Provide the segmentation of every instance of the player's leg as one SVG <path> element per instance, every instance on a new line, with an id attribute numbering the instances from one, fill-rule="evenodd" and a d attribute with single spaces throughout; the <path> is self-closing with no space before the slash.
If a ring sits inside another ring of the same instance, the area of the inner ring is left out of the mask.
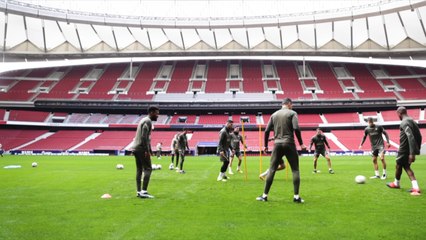
<path id="1" fill-rule="evenodd" d="M 412 193 L 416 193 L 416 195 L 420 194 L 420 189 L 413 170 L 411 168 L 411 164 L 407 164 L 403 166 L 403 167 L 409 178 L 411 180 L 412 188 L 410 191 Z"/>
<path id="2" fill-rule="evenodd" d="M 285 169 L 285 164 L 283 159 L 282 158 L 278 160 L 279 162 L 278 161 L 278 166 L 276 170 L 277 171 L 279 171 Z M 259 179 L 261 180 L 265 180 L 269 172 L 269 167 L 268 169 L 259 175 Z"/>
<path id="3" fill-rule="evenodd" d="M 145 154 L 142 159 L 143 178 L 142 190 L 141 193 L 142 193 L 141 197 L 144 198 L 154 198 L 153 196 L 149 194 L 147 190 L 149 184 L 152 171 L 151 157 L 150 154 Z"/>
<path id="4" fill-rule="evenodd" d="M 317 163 L 319 156 L 320 155 L 316 152 L 314 153 L 313 164 L 314 166 L 313 173 L 318 173 L 321 171 L 317 170 Z"/>
<path id="5" fill-rule="evenodd" d="M 372 156 L 372 160 L 375 173 L 375 175 L 369 178 L 374 179 L 380 179 L 380 175 L 379 173 L 377 159 L 379 151 L 380 150 L 376 149 L 374 151 L 373 149 Z"/>
<path id="6" fill-rule="evenodd" d="M 178 165 L 179 167 L 179 159 L 180 155 L 178 150 L 175 150 L 176 159 L 175 170 L 178 170 L 179 169 Z"/>
<path id="7" fill-rule="evenodd" d="M 299 196 L 300 182 L 299 159 L 299 156 L 295 145 L 287 145 L 285 151 L 285 155 L 287 159 L 292 170 L 293 180 L 294 192 L 294 196 L 293 201 L 296 203 L 302 203 L 305 201 Z"/>
<path id="8" fill-rule="evenodd" d="M 233 152 L 232 150 L 229 160 L 228 171 L 230 175 L 233 175 L 234 174 L 232 170 L 232 165 L 235 154 L 234 150 Z"/>
<path id="9" fill-rule="evenodd" d="M 237 156 L 238 158 L 237 172 L 242 173 L 244 172 L 241 170 L 242 159 L 242 156 L 240 152 Z"/>
<path id="10" fill-rule="evenodd" d="M 329 153 L 324 151 L 324 158 L 326 158 L 328 166 L 328 170 L 330 174 L 334 174 L 334 170 L 332 169 L 332 165 L 331 160 L 329 154 Z"/>
<path id="11" fill-rule="evenodd" d="M 284 152 L 284 144 L 275 144 L 274 148 L 272 151 L 270 165 L 269 172 L 267 175 L 263 194 L 257 198 L 256 199 L 256 200 L 261 201 L 267 201 L 267 196 L 269 192 L 273 182 L 275 174 L 279 164 L 279 160 L 283 158 Z"/>
<path id="12" fill-rule="evenodd" d="M 171 162 L 169 166 L 169 169 L 172 170 L 174 169 L 174 163 L 173 165 L 174 161 L 174 154 L 175 156 L 174 151 L 172 148 L 171 153 Z"/>
<path id="13" fill-rule="evenodd" d="M 179 170 L 177 170 L 177 172 L 182 173 L 184 173 L 183 168 L 183 166 L 185 158 L 185 150 L 179 150 L 179 154 L 181 159 L 180 163 Z"/>
<path id="14" fill-rule="evenodd" d="M 408 164 L 408 155 L 404 155 L 398 154 L 396 158 L 396 159 L 395 178 L 393 182 L 387 183 L 387 186 L 391 188 L 400 188 L 400 181 L 402 173 L 403 166 L 407 164 Z"/>
<path id="15" fill-rule="evenodd" d="M 217 179 L 217 181 L 227 181 L 228 177 L 225 174 L 227 169 L 229 165 L 229 155 L 225 150 L 225 156 L 220 156 L 220 161 L 222 162 L 222 166 L 221 166 L 219 175 Z"/>
<path id="16" fill-rule="evenodd" d="M 142 187 L 141 186 L 142 168 L 142 163 L 143 153 L 144 155 L 143 151 L 139 150 L 135 150 L 134 149 L 133 154 L 135 158 L 136 166 L 136 184 L 138 197 Z"/>
<path id="17" fill-rule="evenodd" d="M 387 165 L 385 159 L 385 151 L 383 148 L 379 155 L 380 158 L 382 163 L 383 169 L 383 173 L 381 177 L 381 179 L 386 179 L 387 177 L 386 168 L 387 170 Z"/>

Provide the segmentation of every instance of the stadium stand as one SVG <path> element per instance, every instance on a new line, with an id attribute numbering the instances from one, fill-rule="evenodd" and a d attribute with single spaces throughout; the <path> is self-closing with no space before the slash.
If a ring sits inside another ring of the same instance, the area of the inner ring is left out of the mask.
<path id="1" fill-rule="evenodd" d="M 209 64 L 207 77 L 206 88 L 205 92 L 208 93 L 224 93 L 226 90 L 226 86 L 225 81 L 227 74 L 227 65 L 226 61 L 210 61 Z"/>
<path id="2" fill-rule="evenodd" d="M 322 115 L 326 118 L 326 119 L 328 123 L 360 123 L 360 121 L 358 113 L 326 113 Z"/>
<path id="3" fill-rule="evenodd" d="M 73 131 L 65 130 L 61 130 L 46 138 L 41 139 L 33 143 L 19 149 L 24 151 L 29 150 L 39 150 L 60 151 L 65 151 L 69 149 L 82 141 L 93 133 L 93 131 L 87 130 L 71 130 Z"/>
<path id="4" fill-rule="evenodd" d="M 295 99 L 312 99 L 312 94 L 303 94 L 303 89 L 299 79 L 297 73 L 295 66 L 290 62 L 276 62 L 276 66 L 278 75 L 280 77 L 280 81 L 284 94 L 277 94 L 278 99 L 288 98 Z"/>
<path id="5" fill-rule="evenodd" d="M 46 130 L 35 130 L 13 129 L 0 129 L 0 142 L 3 146 L 4 150 L 8 151 L 15 148 L 20 146 L 33 140 L 47 132 Z"/>
<path id="6" fill-rule="evenodd" d="M 175 71 L 173 72 L 171 80 L 167 90 L 168 93 L 184 93 L 188 90 L 189 80 L 192 74 L 194 63 L 193 61 L 185 61 L 181 62 L 178 62 L 175 67 Z"/>
<path id="7" fill-rule="evenodd" d="M 79 151 L 83 151 L 106 150 L 122 150 L 132 142 L 135 135 L 135 131 L 105 131 L 95 138 L 90 140 L 84 144 L 73 150 Z"/>
<path id="8" fill-rule="evenodd" d="M 82 99 L 103 100 L 112 100 L 112 99 L 114 95 L 108 93 L 113 87 L 117 80 L 121 75 L 125 69 L 126 66 L 122 64 L 114 64 L 108 66 L 102 76 L 98 79 L 94 85 L 90 90 L 88 94 L 79 94 L 78 99 Z"/>
<path id="9" fill-rule="evenodd" d="M 202 115 L 201 117 L 200 115 L 199 122 L 197 123 L 202 124 L 211 124 L 224 125 L 229 118 L 229 116 L 227 115 Z"/>
<path id="10" fill-rule="evenodd" d="M 247 93 L 256 92 L 264 92 L 264 88 L 262 78 L 262 73 L 261 66 L 259 61 L 243 61 L 242 64 L 243 87 L 243 91 Z"/>
<path id="11" fill-rule="evenodd" d="M 25 110 L 10 110 L 8 121 L 19 121 L 38 122 L 44 122 L 47 118 L 49 114 L 48 112 L 31 111 Z"/>

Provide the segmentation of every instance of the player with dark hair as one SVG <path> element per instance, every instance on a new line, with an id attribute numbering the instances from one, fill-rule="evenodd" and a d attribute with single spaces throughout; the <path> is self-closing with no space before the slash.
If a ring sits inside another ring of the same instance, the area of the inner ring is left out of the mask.
<path id="1" fill-rule="evenodd" d="M 186 172 L 183 170 L 183 166 L 185 158 L 185 153 L 187 149 L 189 151 L 187 136 L 188 129 L 184 129 L 177 137 L 177 141 L 178 155 L 179 155 L 181 160 L 180 163 L 179 169 L 178 169 L 175 171 L 180 173 L 183 174 Z"/>
<path id="2" fill-rule="evenodd" d="M 330 151 L 330 147 L 326 137 L 320 128 L 316 128 L 316 135 L 311 138 L 311 140 L 309 148 L 309 152 L 311 152 L 311 149 L 313 145 L 315 145 L 314 160 L 313 158 L 314 164 L 314 168 L 313 173 L 317 173 L 320 172 L 317 168 L 317 161 L 319 156 L 321 155 L 326 158 L 328 166 L 328 171 L 330 174 L 334 174 L 334 173 L 328 151 L 326 151 L 326 146 Z"/>
<path id="3" fill-rule="evenodd" d="M 400 144 L 396 160 L 395 181 L 387 184 L 388 187 L 393 188 L 400 189 L 400 181 L 402 173 L 402 169 L 404 169 L 412 183 L 412 187 L 410 191 L 412 195 L 420 195 L 420 189 L 413 170 L 411 168 L 411 164 L 415 162 L 415 156 L 420 154 L 420 150 L 422 141 L 422 137 L 418 126 L 412 118 L 408 116 L 407 111 L 405 107 L 399 107 L 397 110 L 397 115 L 401 121 L 400 126 Z"/>
<path id="4" fill-rule="evenodd" d="M 133 155 L 135 156 L 136 164 L 136 175 L 137 197 L 144 198 L 154 198 L 154 196 L 150 195 L 147 190 L 151 175 L 152 171 L 151 156 L 153 153 L 151 147 L 151 141 L 152 121 L 156 121 L 158 117 L 159 113 L 159 108 L 155 106 L 150 106 L 148 109 L 148 116 L 144 117 L 139 123 L 137 128 L 133 145 Z M 143 175 L 143 185 L 141 188 L 142 173 Z"/>
<path id="5" fill-rule="evenodd" d="M 259 201 L 267 201 L 269 191 L 273 182 L 276 171 L 283 156 L 286 156 L 288 162 L 292 170 L 293 179 L 294 195 L 293 202 L 298 203 L 303 203 L 304 201 L 299 195 L 300 180 L 299 165 L 299 158 L 294 139 L 295 134 L 302 150 L 306 150 L 306 147 L 303 142 L 298 122 L 298 117 L 296 112 L 292 110 L 292 100 L 288 98 L 284 99 L 282 108 L 272 114 L 265 130 L 264 141 L 264 152 L 268 151 L 268 143 L 270 131 L 274 130 L 274 148 L 272 152 L 269 172 L 266 179 L 264 191 L 262 195 L 255 199 Z"/>
<path id="6" fill-rule="evenodd" d="M 387 133 L 382 126 L 375 124 L 373 118 L 370 117 L 367 119 L 368 125 L 365 129 L 363 138 L 361 143 L 359 147 L 361 149 L 365 141 L 368 134 L 370 140 L 372 152 L 373 165 L 375 171 L 375 175 L 369 178 L 376 179 L 386 179 L 387 175 L 386 174 L 386 163 L 384 155 L 385 153 L 385 148 L 382 134 L 385 136 L 387 143 L 387 147 L 390 147 L 389 137 Z M 380 158 L 382 163 L 383 169 L 383 173 L 380 178 L 377 160 L 378 155 Z"/>
<path id="7" fill-rule="evenodd" d="M 171 148 L 171 163 L 169 167 L 170 170 L 173 170 L 174 168 L 174 158 L 176 155 L 176 171 L 178 168 L 179 158 L 179 154 L 177 146 L 177 138 L 179 133 L 176 133 L 173 138 L 172 140 L 170 150 Z"/>
<path id="8" fill-rule="evenodd" d="M 231 137 L 230 132 L 232 131 L 233 127 L 233 122 L 232 120 L 228 120 L 226 124 L 221 130 L 219 134 L 218 152 L 220 156 L 220 161 L 222 162 L 222 166 L 220 170 L 219 176 L 217 177 L 217 181 L 228 181 L 226 180 L 230 178 L 226 176 L 226 171 L 229 165 L 230 152 L 232 151 L 231 141 Z"/>
<path id="9" fill-rule="evenodd" d="M 243 137 L 239 134 L 239 127 L 235 127 L 233 132 L 231 134 L 231 141 L 232 149 L 233 149 L 231 153 L 229 167 L 228 171 L 231 175 L 233 174 L 232 169 L 232 165 L 234 157 L 235 156 L 237 156 L 238 160 L 238 163 L 236 171 L 240 173 L 243 173 L 242 169 L 241 171 L 242 156 L 240 148 L 240 143 L 243 144 L 244 144 L 244 148 L 248 148 L 247 147 L 244 143 Z"/>

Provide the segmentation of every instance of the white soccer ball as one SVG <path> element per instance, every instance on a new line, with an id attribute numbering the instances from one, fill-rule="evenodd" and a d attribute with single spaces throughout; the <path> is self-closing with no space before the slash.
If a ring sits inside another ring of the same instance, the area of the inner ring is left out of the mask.
<path id="1" fill-rule="evenodd" d="M 355 182 L 359 184 L 364 184 L 366 181 L 366 177 L 362 175 L 359 175 L 355 177 Z"/>
<path id="2" fill-rule="evenodd" d="M 162 166 L 159 164 L 152 164 L 152 169 L 155 170 L 161 170 Z"/>
<path id="3" fill-rule="evenodd" d="M 122 164 L 117 164 L 116 167 L 116 169 L 120 170 L 124 169 L 124 165 Z"/>
<path id="4" fill-rule="evenodd" d="M 32 165 L 32 167 L 37 167 L 38 166 L 37 162 L 33 162 Z"/>

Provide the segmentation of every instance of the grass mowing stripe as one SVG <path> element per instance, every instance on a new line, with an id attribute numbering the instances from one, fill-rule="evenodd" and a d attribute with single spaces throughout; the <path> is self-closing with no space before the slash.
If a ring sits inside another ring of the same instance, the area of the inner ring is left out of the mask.
<path id="1" fill-rule="evenodd" d="M 157 199 L 143 200 L 135 197 L 135 166 L 133 157 L 125 156 L 104 157 L 90 156 L 4 156 L 0 166 L 15 164 L 23 165 L 21 169 L 0 169 L 0 239 L 167 239 L 174 238 L 178 239 L 259 238 L 280 238 L 285 237 L 299 239 L 371 239 L 375 238 L 392 239 L 422 239 L 426 231 L 419 227 L 425 225 L 426 200 L 424 196 L 414 197 L 405 192 L 412 186 L 404 172 L 401 182 L 402 190 L 389 189 L 385 186 L 386 180 L 368 179 L 365 185 L 354 184 L 354 176 L 359 175 L 371 176 L 374 172 L 369 156 L 332 157 L 335 175 L 328 174 L 325 159 L 320 157 L 318 164 L 321 174 L 312 174 L 312 157 L 301 157 L 301 195 L 307 202 L 302 205 L 292 203 L 293 190 L 290 171 L 289 179 L 285 181 L 285 171 L 277 172 L 267 203 L 253 200 L 263 192 L 264 183 L 258 179 L 259 163 L 257 157 L 248 157 L 248 180 L 244 181 L 244 174 L 235 173 L 228 182 L 216 182 L 221 163 L 217 157 L 185 157 L 185 175 L 167 169 L 171 158 L 165 157 L 160 160 L 153 159 L 153 163 L 162 164 L 163 169 L 153 173 L 149 190 Z M 426 156 L 419 156 L 413 166 L 421 188 L 426 186 Z M 387 156 L 389 182 L 393 180 L 395 156 Z M 101 194 L 109 192 L 113 199 L 100 199 Z M 115 170 L 116 163 L 124 163 L 124 170 Z M 40 165 L 36 168 L 30 167 L 33 160 Z M 269 159 L 264 157 L 264 169 Z"/>

